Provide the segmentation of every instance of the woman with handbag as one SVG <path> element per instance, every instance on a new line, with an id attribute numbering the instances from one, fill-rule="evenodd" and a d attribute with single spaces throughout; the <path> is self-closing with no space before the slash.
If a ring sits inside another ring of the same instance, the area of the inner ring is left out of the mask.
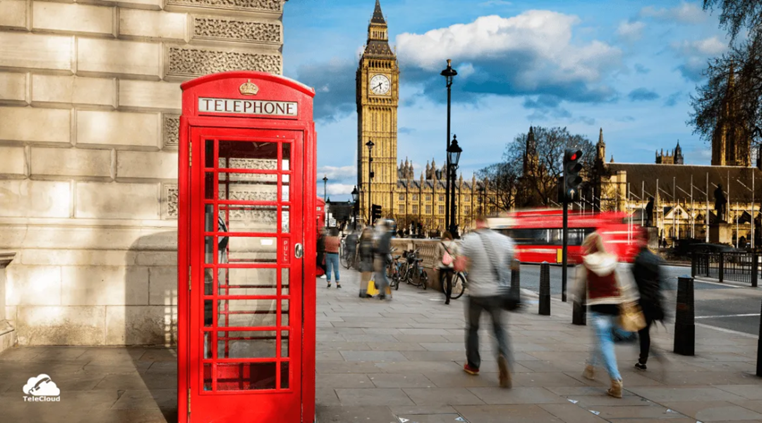
<path id="1" fill-rule="evenodd" d="M 458 253 L 458 245 L 453 241 L 453 237 L 449 231 L 445 231 L 442 237 L 442 241 L 437 245 L 435 253 L 435 263 L 438 263 L 438 267 L 440 284 L 443 288 L 445 295 L 445 305 L 449 305 L 452 291 L 452 282 L 454 274 L 454 269 L 453 265 Z"/>
<path id="2" fill-rule="evenodd" d="M 594 332 L 596 342 L 591 353 L 590 359 L 582 375 L 589 380 L 594 379 L 595 368 L 601 360 L 612 382 L 607 394 L 616 398 L 622 398 L 623 381 L 618 369 L 614 346 L 614 336 L 625 338 L 632 336 L 619 327 L 624 321 L 631 328 L 633 310 L 630 306 L 632 299 L 631 297 L 633 290 L 625 272 L 619 272 L 617 256 L 606 251 L 604 239 L 598 232 L 593 232 L 584 241 L 582 247 L 585 254 L 581 265 L 577 266 L 574 291 L 575 302 L 586 298 L 586 304 L 589 308 L 589 320 Z"/>

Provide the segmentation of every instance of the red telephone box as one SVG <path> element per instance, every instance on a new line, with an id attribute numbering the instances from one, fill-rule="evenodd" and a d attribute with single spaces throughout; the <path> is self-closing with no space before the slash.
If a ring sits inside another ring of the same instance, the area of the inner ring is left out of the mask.
<path id="1" fill-rule="evenodd" d="M 315 345 L 316 143 L 313 119 L 313 89 L 286 78 L 258 72 L 228 72 L 206 76 L 183 83 L 183 113 L 180 119 L 178 267 L 178 422 L 313 422 L 315 413 Z"/>

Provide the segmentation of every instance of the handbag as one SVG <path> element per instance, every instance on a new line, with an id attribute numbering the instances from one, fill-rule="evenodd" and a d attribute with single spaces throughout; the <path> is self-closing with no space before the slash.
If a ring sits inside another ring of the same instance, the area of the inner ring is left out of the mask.
<path id="1" fill-rule="evenodd" d="M 619 305 L 619 312 L 618 325 L 624 330 L 628 332 L 636 332 L 642 329 L 646 326 L 645 318 L 639 305 L 635 302 L 625 302 Z"/>
<path id="2" fill-rule="evenodd" d="M 513 311 L 518 309 L 521 305 L 520 291 L 514 287 L 510 281 L 510 274 L 506 275 L 505 270 L 501 272 L 499 268 L 494 263 L 492 255 L 495 251 L 489 239 L 485 238 L 481 232 L 476 232 L 478 233 L 484 247 L 493 271 L 498 283 L 498 297 L 501 308 L 508 311 Z"/>
<path id="3" fill-rule="evenodd" d="M 450 255 L 449 251 L 442 241 L 440 244 L 442 245 L 445 250 L 445 252 L 442 257 L 442 264 L 446 266 L 450 266 L 453 262 L 452 256 Z"/>

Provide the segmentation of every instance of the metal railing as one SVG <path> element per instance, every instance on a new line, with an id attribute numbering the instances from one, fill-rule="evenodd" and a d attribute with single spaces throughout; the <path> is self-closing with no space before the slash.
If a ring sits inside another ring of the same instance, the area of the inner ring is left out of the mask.
<path id="1" fill-rule="evenodd" d="M 759 256 L 757 252 L 721 252 L 717 253 L 709 252 L 704 253 L 693 253 L 691 263 L 692 276 L 713 279 L 723 282 L 729 281 L 747 284 L 753 287 L 757 287 L 759 276 Z"/>

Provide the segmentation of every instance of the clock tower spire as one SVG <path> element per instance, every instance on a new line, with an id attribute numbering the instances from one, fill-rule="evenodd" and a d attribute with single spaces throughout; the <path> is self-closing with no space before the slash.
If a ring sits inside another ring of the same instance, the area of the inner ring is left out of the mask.
<path id="1" fill-rule="evenodd" d="M 365 49 L 359 62 L 356 77 L 356 98 L 358 121 L 358 132 L 357 147 L 358 155 L 357 170 L 358 186 L 360 190 L 360 215 L 367 219 L 369 215 L 368 204 L 368 191 L 372 196 L 372 203 L 382 206 L 382 215 L 386 217 L 394 217 L 395 207 L 394 195 L 397 184 L 397 119 L 399 70 L 396 56 L 388 44 L 388 27 L 381 8 L 380 1 L 376 0 L 373 14 L 369 24 Z M 370 152 L 366 146 L 369 140 L 373 141 L 374 147 Z M 374 172 L 373 180 L 369 180 L 369 170 Z M 370 163 L 369 154 L 372 154 L 372 170 L 368 167 Z"/>

